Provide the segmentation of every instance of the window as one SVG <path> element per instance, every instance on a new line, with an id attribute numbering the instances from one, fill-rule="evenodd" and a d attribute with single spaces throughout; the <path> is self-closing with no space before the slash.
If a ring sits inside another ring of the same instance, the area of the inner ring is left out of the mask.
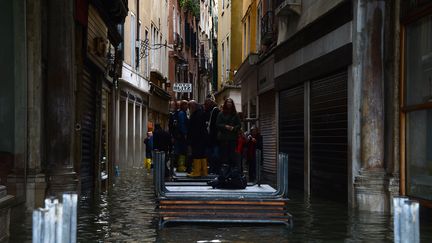
<path id="1" fill-rule="evenodd" d="M 250 52 L 251 50 L 251 43 L 250 30 L 251 32 L 250 23 L 250 16 L 249 14 L 247 21 L 247 29 L 248 27 L 247 34 L 247 54 L 246 54 L 247 56 Z"/>
<path id="2" fill-rule="evenodd" d="M 177 13 L 178 18 L 177 25 L 177 30 L 179 35 L 181 36 L 181 20 L 182 22 L 181 17 L 179 13 Z"/>
<path id="3" fill-rule="evenodd" d="M 124 55 L 125 49 L 124 42 L 121 42 L 118 47 L 121 54 L 120 55 L 121 59 L 124 60 Z M 118 30 L 123 40 L 124 40 L 124 24 L 118 24 L 117 27 Z"/>
<path id="4" fill-rule="evenodd" d="M 405 45 L 404 49 L 405 59 L 405 86 L 403 110 L 405 117 L 405 129 L 406 137 L 405 141 L 406 155 L 406 186 L 408 195 L 428 200 L 432 200 L 432 100 L 432 15 L 429 15 L 407 25 L 406 24 Z"/>
<path id="5" fill-rule="evenodd" d="M 222 43 L 222 47 L 221 60 L 222 64 L 221 62 L 221 81 L 224 82 L 225 80 L 225 75 L 226 71 L 225 64 L 225 43 Z"/>
<path id="6" fill-rule="evenodd" d="M 149 63 L 149 58 L 148 51 L 150 50 L 145 50 L 146 54 L 146 56 L 144 56 L 144 76 L 147 77 L 148 77 L 149 72 L 149 68 L 148 61 Z M 148 31 L 146 28 L 145 33 L 145 39 L 148 43 Z M 148 46 L 145 47 L 148 48 Z"/>
<path id="7" fill-rule="evenodd" d="M 247 54 L 247 35 L 246 31 L 247 31 L 246 25 L 246 21 L 243 25 L 243 58 L 246 58 Z"/>
<path id="8" fill-rule="evenodd" d="M 151 39 L 149 41 L 149 47 L 150 63 L 150 68 L 151 70 L 154 66 L 155 60 L 155 56 L 152 49 L 154 45 L 155 33 L 155 29 L 153 25 L 151 27 Z"/>
<path id="9" fill-rule="evenodd" d="M 159 71 L 163 72 L 162 71 L 162 62 L 163 58 L 162 51 L 162 46 L 160 46 L 162 43 L 162 35 L 160 35 L 159 41 L 158 45 L 159 44 L 157 48 L 159 48 Z"/>
<path id="10" fill-rule="evenodd" d="M 140 59 L 140 44 L 137 40 L 136 44 L 136 53 L 135 57 L 136 63 L 136 70 L 137 68 L 139 72 L 143 71 L 141 70 Z M 140 40 L 142 35 L 141 30 L 141 21 L 139 21 L 138 26 L 138 30 L 139 30 L 138 35 L 139 36 L 135 39 Z"/>
<path id="11" fill-rule="evenodd" d="M 132 68 L 135 68 L 135 61 L 136 57 L 135 50 L 136 34 L 136 22 L 135 15 L 131 13 L 130 28 L 130 54 L 131 52 L 130 59 L 130 64 Z"/>
<path id="12" fill-rule="evenodd" d="M 164 62 L 162 63 L 167 64 L 169 64 L 165 61 L 167 61 L 167 56 L 168 58 L 167 51 L 167 46 L 164 46 L 164 56 L 163 54 Z M 168 75 L 168 67 L 167 65 L 163 65 L 164 69 L 164 73 L 167 77 Z"/>
<path id="13" fill-rule="evenodd" d="M 230 40 L 228 35 L 226 42 L 226 71 L 225 69 L 226 73 L 226 80 L 228 81 L 230 78 L 231 67 L 230 64 Z"/>
<path id="14" fill-rule="evenodd" d="M 173 7 L 173 32 L 176 33 L 177 33 L 177 18 L 175 9 Z"/>
<path id="15" fill-rule="evenodd" d="M 262 26 L 261 25 L 261 21 L 263 16 L 262 11 L 262 2 L 259 2 L 257 13 L 257 20 L 256 27 L 257 25 L 256 36 L 256 49 L 259 53 L 260 50 L 261 43 L 261 30 Z"/>

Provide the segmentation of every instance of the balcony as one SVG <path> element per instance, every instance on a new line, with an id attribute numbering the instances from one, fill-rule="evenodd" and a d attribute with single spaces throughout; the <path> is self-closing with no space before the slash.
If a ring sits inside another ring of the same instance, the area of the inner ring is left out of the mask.
<path id="1" fill-rule="evenodd" d="M 267 11 L 267 13 L 262 17 L 261 22 L 261 43 L 265 45 L 269 45 L 273 42 L 275 38 L 274 17 L 274 12 L 272 11 Z"/>
<path id="2" fill-rule="evenodd" d="M 299 15 L 301 14 L 301 0 L 276 0 L 276 6 L 275 11 L 276 15 L 281 16 L 294 14 Z"/>
<path id="3" fill-rule="evenodd" d="M 97 1 L 102 3 L 105 10 L 109 15 L 110 20 L 115 24 L 120 24 L 124 23 L 124 21 L 128 13 L 128 1 L 126 0 L 109 0 L 107 1 Z"/>
<path id="4" fill-rule="evenodd" d="M 136 87 L 140 90 L 144 92 L 149 92 L 150 90 L 150 82 L 138 73 L 130 66 L 123 62 L 122 71 L 122 75 L 121 80 L 130 84 Z"/>
<path id="5" fill-rule="evenodd" d="M 174 49 L 177 51 L 181 51 L 183 48 L 183 39 L 180 34 L 175 32 L 174 35 Z"/>

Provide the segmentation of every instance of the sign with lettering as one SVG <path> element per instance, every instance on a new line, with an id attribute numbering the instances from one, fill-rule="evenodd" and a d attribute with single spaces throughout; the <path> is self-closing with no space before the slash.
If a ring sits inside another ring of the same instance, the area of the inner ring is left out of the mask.
<path id="1" fill-rule="evenodd" d="M 173 87 L 173 91 L 175 92 L 182 93 L 188 93 L 192 92 L 192 84 L 190 83 L 174 83 Z"/>

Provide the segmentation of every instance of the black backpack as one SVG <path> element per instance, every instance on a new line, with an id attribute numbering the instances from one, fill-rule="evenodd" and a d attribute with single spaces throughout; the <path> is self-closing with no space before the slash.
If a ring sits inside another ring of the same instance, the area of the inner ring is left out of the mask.
<path id="1" fill-rule="evenodd" d="M 241 171 L 237 168 L 236 167 L 232 168 L 227 165 L 222 165 L 221 172 L 219 176 L 215 179 L 211 181 L 208 182 L 208 185 L 212 186 L 213 189 L 217 188 L 220 189 L 245 189 L 247 185 L 247 181 L 246 178 Z"/>

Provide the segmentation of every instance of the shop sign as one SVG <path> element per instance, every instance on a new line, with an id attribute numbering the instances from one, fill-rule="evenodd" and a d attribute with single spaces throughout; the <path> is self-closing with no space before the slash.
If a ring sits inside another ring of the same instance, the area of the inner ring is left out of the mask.
<path id="1" fill-rule="evenodd" d="M 192 84 L 190 83 L 174 83 L 173 87 L 173 91 L 175 92 L 182 93 L 188 93 L 192 92 Z"/>

